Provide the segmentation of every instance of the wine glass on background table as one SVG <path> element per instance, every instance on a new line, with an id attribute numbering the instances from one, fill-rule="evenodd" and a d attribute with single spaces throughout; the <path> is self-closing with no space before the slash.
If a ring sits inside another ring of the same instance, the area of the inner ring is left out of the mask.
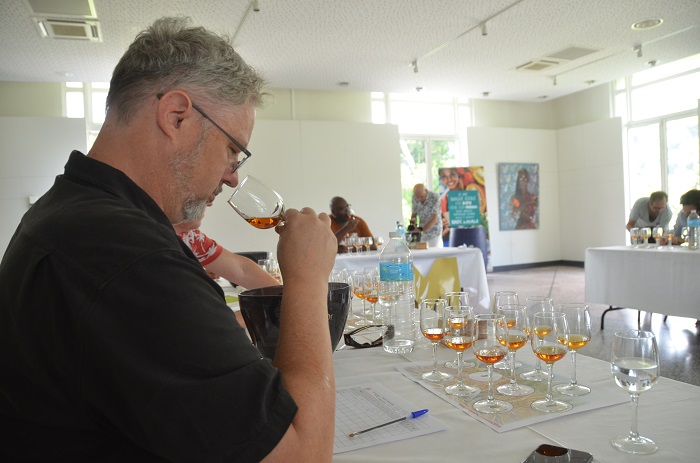
<path id="1" fill-rule="evenodd" d="M 432 343 L 433 363 L 433 367 L 432 371 L 421 375 L 424 380 L 432 382 L 441 382 L 452 378 L 452 375 L 438 370 L 437 349 L 439 341 L 442 340 L 445 334 L 445 321 L 444 317 L 445 305 L 445 299 L 426 299 L 420 302 L 420 325 L 421 333 Z"/>
<path id="2" fill-rule="evenodd" d="M 652 234 L 651 228 L 649 227 L 644 227 L 640 229 L 640 234 L 643 241 L 643 243 L 646 247 L 648 245 L 648 241 Z"/>
<path id="3" fill-rule="evenodd" d="M 462 382 L 462 373 L 463 363 L 462 359 L 463 353 L 466 349 L 470 348 L 473 342 L 474 316 L 472 307 L 457 305 L 459 306 L 447 306 L 444 312 L 444 321 L 445 333 L 444 340 L 446 345 L 457 352 L 457 373 L 456 375 L 458 382 L 445 388 L 447 394 L 459 397 L 469 397 L 474 396 L 481 392 L 479 388 L 466 385 Z"/>
<path id="4" fill-rule="evenodd" d="M 548 378 L 546 398 L 532 402 L 531 407 L 535 410 L 546 413 L 569 411 L 572 407 L 571 403 L 553 399 L 552 394 L 553 364 L 564 357 L 568 350 L 568 329 L 565 315 L 560 312 L 542 312 L 534 314 L 534 323 L 532 327 L 531 345 L 535 355 L 545 362 L 548 368 Z"/>
<path id="5" fill-rule="evenodd" d="M 510 410 L 514 407 L 508 402 L 494 399 L 492 375 L 493 375 L 493 365 L 497 362 L 501 360 L 506 356 L 507 350 L 500 342 L 506 335 L 505 317 L 503 315 L 491 313 L 492 314 L 475 314 L 474 341 L 472 345 L 473 352 L 476 358 L 487 365 L 488 373 L 488 394 L 486 399 L 480 400 L 473 404 L 474 409 L 482 413 L 488 414 L 505 412 Z"/>
<path id="6" fill-rule="evenodd" d="M 505 337 L 501 339 L 501 344 L 508 348 L 510 356 L 510 368 L 511 378 L 509 382 L 498 387 L 497 390 L 500 394 L 511 396 L 525 396 L 533 393 L 535 389 L 529 386 L 517 384 L 515 370 L 515 358 L 517 350 L 528 344 L 528 334 L 529 328 L 526 305 L 517 304 L 504 304 L 499 307 L 497 313 L 504 315 L 505 319 L 506 331 Z"/>
<path id="7" fill-rule="evenodd" d="M 623 330 L 615 333 L 612 349 L 611 369 L 615 383 L 622 388 L 629 392 L 631 398 L 633 413 L 630 431 L 627 435 L 618 436 L 611 441 L 612 445 L 623 452 L 637 454 L 646 454 L 655 452 L 659 447 L 650 439 L 640 436 L 637 429 L 637 415 L 639 394 L 648 390 L 657 382 L 660 373 L 659 368 L 659 355 L 655 336 L 652 332 L 637 330 Z"/>
<path id="8" fill-rule="evenodd" d="M 566 318 L 569 332 L 568 345 L 571 354 L 572 368 L 571 378 L 569 384 L 560 384 L 554 387 L 554 391 L 571 396 L 582 396 L 590 393 L 590 387 L 577 384 L 576 373 L 576 355 L 577 351 L 586 345 L 591 340 L 591 319 L 588 305 L 581 303 L 567 303 L 559 305 L 559 312 L 564 313 Z"/>
<path id="9" fill-rule="evenodd" d="M 630 230 L 630 243 L 634 248 L 639 243 L 640 235 L 640 229 L 637 227 L 632 227 Z"/>
<path id="10" fill-rule="evenodd" d="M 283 221 L 285 208 L 283 199 L 278 193 L 253 176 L 247 175 L 235 189 L 228 201 L 228 202 L 241 217 L 253 226 L 260 229 L 266 229 L 274 227 Z"/>
<path id="11" fill-rule="evenodd" d="M 664 228 L 659 226 L 653 228 L 653 236 L 656 242 L 656 247 L 660 246 L 660 243 L 661 239 L 665 237 Z"/>
<path id="12" fill-rule="evenodd" d="M 517 292 L 509 291 L 500 291 L 493 294 L 491 309 L 492 313 L 497 313 L 498 307 L 504 304 L 519 304 L 519 297 Z M 510 370 L 510 353 L 508 353 L 505 359 L 495 364 L 493 368 L 500 370 Z M 522 362 L 516 362 L 516 368 L 522 367 Z"/>
<path id="13" fill-rule="evenodd" d="M 532 296 L 526 298 L 526 307 L 530 329 L 529 336 L 533 335 L 531 330 L 534 322 L 534 314 L 540 312 L 553 312 L 554 308 L 553 299 L 545 296 Z M 536 357 L 535 369 L 521 374 L 520 377 L 530 381 L 540 382 L 547 381 L 549 375 L 541 369 L 541 359 Z"/>
<path id="14" fill-rule="evenodd" d="M 460 291 L 458 292 L 449 292 L 445 293 L 445 298 L 447 307 L 459 307 L 457 306 L 471 307 L 470 300 L 470 295 L 468 292 Z M 453 369 L 457 369 L 457 359 L 445 362 L 445 367 Z M 476 365 L 472 362 L 464 363 L 463 359 L 462 367 L 470 368 Z"/>

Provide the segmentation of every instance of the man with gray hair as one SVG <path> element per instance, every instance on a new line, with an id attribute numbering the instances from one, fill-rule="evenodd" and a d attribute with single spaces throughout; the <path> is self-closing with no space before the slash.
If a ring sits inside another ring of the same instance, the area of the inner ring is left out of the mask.
<path id="1" fill-rule="evenodd" d="M 663 191 L 655 191 L 648 198 L 644 197 L 637 200 L 632 207 L 626 227 L 628 231 L 632 228 L 637 227 L 659 227 L 668 228 L 673 213 L 668 205 L 668 195 Z"/>
<path id="2" fill-rule="evenodd" d="M 263 80 L 233 49 L 227 40 L 180 18 L 163 18 L 137 36 L 113 71 L 104 126 L 87 156 L 74 150 L 56 183 L 23 217 L 0 264 L 0 422 L 3 433 L 0 461 L 237 461 L 331 461 L 333 444 L 335 385 L 327 320 L 327 284 L 337 247 L 327 214 L 308 209 L 286 210 L 284 225 L 278 227 L 277 255 L 285 280 L 278 350 L 272 362 L 260 355 L 225 304 L 224 295 L 170 225 L 198 218 L 224 187 L 238 184 L 238 171 L 251 156 L 247 148 L 253 130 L 256 106 L 261 104 Z"/>

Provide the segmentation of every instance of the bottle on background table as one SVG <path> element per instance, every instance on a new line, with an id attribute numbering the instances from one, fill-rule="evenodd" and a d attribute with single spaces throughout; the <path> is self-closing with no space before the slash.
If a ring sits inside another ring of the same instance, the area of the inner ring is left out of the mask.
<path id="1" fill-rule="evenodd" d="M 689 216 L 687 221 L 688 227 L 688 237 L 689 249 L 694 250 L 698 250 L 700 243 L 700 218 L 696 210 L 692 210 Z"/>

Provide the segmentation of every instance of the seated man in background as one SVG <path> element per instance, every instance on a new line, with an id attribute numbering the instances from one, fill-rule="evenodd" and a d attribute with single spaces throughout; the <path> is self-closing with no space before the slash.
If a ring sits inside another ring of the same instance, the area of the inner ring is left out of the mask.
<path id="1" fill-rule="evenodd" d="M 331 229 L 335 235 L 338 242 L 338 252 L 346 252 L 347 248 L 339 244 L 350 234 L 356 232 L 358 237 L 374 237 L 365 221 L 352 213 L 350 206 L 344 198 L 337 196 L 331 199 L 329 207 L 330 207 Z M 376 249 L 373 243 L 370 249 Z"/>
<path id="2" fill-rule="evenodd" d="M 672 245 L 679 245 L 683 243 L 682 234 L 682 229 L 687 226 L 687 220 L 692 210 L 700 211 L 700 190 L 692 189 L 682 195 L 680 199 L 680 203 L 682 206 L 682 210 L 678 213 L 673 231 Z M 667 244 L 667 240 L 665 238 L 661 240 L 660 244 Z"/>
<path id="3" fill-rule="evenodd" d="M 662 191 L 656 191 L 651 194 L 649 198 L 641 198 L 636 201 L 631 209 L 629 219 L 626 227 L 628 231 L 632 228 L 639 227 L 637 228 L 651 227 L 649 228 L 659 227 L 668 228 L 673 213 L 667 203 L 669 198 L 666 193 Z M 648 241 L 652 242 L 653 238 Z"/>

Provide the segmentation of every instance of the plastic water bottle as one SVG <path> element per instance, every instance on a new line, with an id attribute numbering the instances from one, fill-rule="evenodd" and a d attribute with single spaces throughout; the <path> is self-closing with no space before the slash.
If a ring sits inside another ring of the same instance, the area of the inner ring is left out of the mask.
<path id="1" fill-rule="evenodd" d="M 415 335 L 414 331 L 415 321 L 415 291 L 413 273 L 413 259 L 410 251 L 404 240 L 402 232 L 390 232 L 390 239 L 384 247 L 381 253 L 379 266 L 380 270 L 379 301 L 382 307 L 383 317 L 383 349 L 390 353 L 409 353 L 413 350 L 415 343 Z"/>
<path id="2" fill-rule="evenodd" d="M 700 218 L 696 210 L 692 210 L 689 216 L 687 221 L 688 229 L 688 237 L 689 249 L 694 250 L 698 250 L 700 243 Z"/>

